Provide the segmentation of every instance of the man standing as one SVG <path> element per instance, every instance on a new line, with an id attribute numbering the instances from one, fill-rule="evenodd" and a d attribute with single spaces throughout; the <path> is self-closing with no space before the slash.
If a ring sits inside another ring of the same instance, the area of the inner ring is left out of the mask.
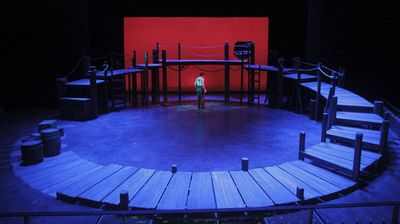
<path id="1" fill-rule="evenodd" d="M 198 96 L 198 106 L 199 110 L 200 108 L 204 109 L 204 97 L 206 92 L 207 92 L 205 87 L 203 75 L 204 76 L 205 74 L 201 72 L 196 79 L 194 83 L 195 88 Z"/>

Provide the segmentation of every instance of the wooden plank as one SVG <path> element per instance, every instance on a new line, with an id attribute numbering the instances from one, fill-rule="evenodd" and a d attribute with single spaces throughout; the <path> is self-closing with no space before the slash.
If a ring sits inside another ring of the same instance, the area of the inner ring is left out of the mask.
<path id="1" fill-rule="evenodd" d="M 342 151 L 334 149 L 329 149 L 316 145 L 314 146 L 311 147 L 311 148 L 321 152 L 339 157 L 349 160 L 353 162 L 354 158 L 354 148 L 351 148 L 347 151 Z M 361 155 L 361 164 L 365 166 L 368 166 L 372 164 L 377 161 L 376 159 L 372 159 L 367 157 L 363 157 L 363 155 Z"/>
<path id="2" fill-rule="evenodd" d="M 47 188 L 67 178 L 69 178 L 73 176 L 71 175 L 76 175 L 78 172 L 86 169 L 90 169 L 90 168 L 95 166 L 96 164 L 92 162 L 90 162 L 86 160 L 79 160 L 81 161 L 78 165 L 68 169 L 64 169 L 64 170 L 58 173 L 36 181 L 30 183 L 29 185 L 34 188 L 40 190 Z"/>
<path id="3" fill-rule="evenodd" d="M 352 171 L 353 167 L 353 161 L 348 160 L 340 157 L 336 157 L 336 156 L 324 153 L 320 151 L 315 150 L 311 148 L 307 149 L 306 148 L 305 153 L 306 155 L 310 155 L 325 161 L 338 166 L 347 170 Z"/>
<path id="4" fill-rule="evenodd" d="M 188 195 L 190 182 L 191 178 L 191 172 L 178 172 L 173 175 L 173 176 L 158 204 L 157 209 L 164 210 L 186 209 L 186 203 Z"/>
<path id="5" fill-rule="evenodd" d="M 341 111 L 337 111 L 336 117 L 338 120 L 355 122 L 362 123 L 364 123 L 374 125 L 379 125 L 383 122 L 383 118 L 378 115 L 374 113 L 369 113 L 351 112 Z"/>
<path id="6" fill-rule="evenodd" d="M 57 198 L 68 198 L 73 199 L 75 198 L 82 193 L 89 189 L 96 184 L 112 174 L 122 168 L 122 166 L 114 164 L 113 164 L 105 166 L 101 169 L 100 169 L 95 172 L 90 174 L 90 176 L 73 183 L 57 192 Z"/>
<path id="7" fill-rule="evenodd" d="M 99 202 L 109 194 L 115 189 L 123 182 L 129 177 L 135 173 L 138 169 L 138 168 L 126 166 L 117 171 L 100 182 L 99 182 L 88 190 L 78 196 L 78 198 L 93 202 Z"/>
<path id="8" fill-rule="evenodd" d="M 274 205 L 274 203 L 273 202 L 252 177 L 251 177 L 249 173 L 244 171 L 230 171 L 230 173 L 235 184 L 246 205 L 246 207 L 258 207 Z"/>
<path id="9" fill-rule="evenodd" d="M 303 182 L 310 186 L 317 191 L 324 195 L 327 195 L 340 191 L 341 189 L 334 185 L 320 178 L 301 169 L 294 165 L 289 162 L 279 165 L 279 167 L 283 169 L 290 174 Z"/>
<path id="10" fill-rule="evenodd" d="M 276 205 L 281 204 L 291 203 L 299 200 L 298 199 L 298 198 L 283 185 L 277 180 L 274 178 L 265 170 L 261 168 L 256 168 L 258 169 L 250 169 L 249 172 L 250 174 L 273 201 Z"/>
<path id="11" fill-rule="evenodd" d="M 315 175 L 336 186 L 343 190 L 344 189 L 354 186 L 356 182 L 341 175 L 334 173 L 330 171 L 311 164 L 300 160 L 296 160 L 298 161 L 293 161 L 292 164 L 314 175 Z"/>
<path id="12" fill-rule="evenodd" d="M 130 201 L 129 206 L 138 208 L 151 209 L 155 209 L 161 197 L 173 174 L 171 172 L 167 171 L 156 171 L 156 172 L 150 179 L 143 187 L 134 198 Z"/>
<path id="13" fill-rule="evenodd" d="M 298 179 L 294 177 L 280 168 L 276 166 L 272 166 L 274 167 L 266 167 L 265 170 L 272 176 L 288 189 L 292 194 L 296 195 L 296 191 L 298 187 L 304 189 L 304 199 L 306 200 L 322 196 L 322 194 L 306 184 Z"/>
<path id="14" fill-rule="evenodd" d="M 44 161 L 40 163 L 29 166 L 22 166 L 20 165 L 20 161 L 12 164 L 13 166 L 14 173 L 18 176 L 22 176 L 28 174 L 28 173 L 37 172 L 40 170 L 46 169 L 49 167 L 56 165 L 61 162 L 64 161 L 68 161 L 74 159 L 78 157 L 77 155 L 70 151 L 66 151 L 68 152 L 64 152 L 59 155 L 54 157 L 44 158 Z"/>
<path id="15" fill-rule="evenodd" d="M 128 191 L 129 196 L 129 200 L 131 200 L 139 191 L 143 186 L 150 178 L 154 173 L 156 171 L 153 169 L 144 169 L 142 168 L 137 171 L 118 187 L 102 200 L 102 202 L 107 204 L 114 205 L 118 205 L 120 200 L 120 193 L 123 189 L 124 190 Z"/>
<path id="16" fill-rule="evenodd" d="M 242 208 L 246 207 L 230 175 L 227 171 L 219 171 L 217 172 L 213 172 L 211 173 L 214 189 L 216 201 L 217 208 Z"/>
<path id="17" fill-rule="evenodd" d="M 350 147 L 338 144 L 329 143 L 325 142 L 323 142 L 313 146 L 314 147 L 318 146 L 319 147 L 324 147 L 324 148 L 336 150 L 336 151 L 349 152 L 353 153 L 354 147 Z M 381 156 L 381 154 L 365 150 L 362 151 L 362 156 L 368 158 L 375 160 L 378 160 Z"/>
<path id="18" fill-rule="evenodd" d="M 337 139 L 338 138 L 353 142 L 355 138 L 357 132 L 363 133 L 363 143 L 367 143 L 362 147 L 367 148 L 373 147 L 376 148 L 379 146 L 380 142 L 380 131 L 370 130 L 358 128 L 348 127 L 336 125 L 334 125 L 327 131 L 327 135 Z"/>
<path id="19" fill-rule="evenodd" d="M 32 173 L 22 176 L 21 179 L 28 184 L 35 181 L 45 178 L 52 175 L 55 175 L 60 172 L 64 170 L 73 168 L 74 167 L 84 163 L 87 160 L 84 160 L 78 157 L 74 160 L 73 160 L 63 163 L 58 164 L 49 168 L 45 170 L 41 170 L 37 172 Z"/>
<path id="20" fill-rule="evenodd" d="M 212 209 L 216 208 L 216 206 L 213 185 L 211 175 L 209 172 L 196 172 L 192 174 L 192 179 L 190 185 L 190 191 L 188 196 L 187 207 L 189 209 Z"/>
<path id="21" fill-rule="evenodd" d="M 89 168 L 85 170 L 80 170 L 72 176 L 68 178 L 64 179 L 57 183 L 49 187 L 42 190 L 40 191 L 43 193 L 47 194 L 51 196 L 56 197 L 57 190 L 58 191 L 66 187 L 75 182 L 85 178 L 89 176 L 93 173 L 104 167 L 96 164 L 96 166 Z"/>

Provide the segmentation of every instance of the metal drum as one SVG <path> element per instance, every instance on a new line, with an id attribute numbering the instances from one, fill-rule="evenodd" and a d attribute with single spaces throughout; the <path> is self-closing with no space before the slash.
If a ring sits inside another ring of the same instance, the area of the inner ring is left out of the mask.
<path id="1" fill-rule="evenodd" d="M 48 128 L 50 129 L 45 129 L 40 132 L 41 134 L 41 138 L 43 143 L 44 149 L 44 156 L 54 156 L 60 154 L 61 143 L 60 140 L 60 134 L 58 129 L 52 128 Z"/>
<path id="2" fill-rule="evenodd" d="M 22 143 L 21 145 L 21 149 L 22 165 L 31 165 L 39 163 L 43 161 L 43 146 L 42 141 L 38 140 L 33 140 L 31 141 L 27 141 Z"/>

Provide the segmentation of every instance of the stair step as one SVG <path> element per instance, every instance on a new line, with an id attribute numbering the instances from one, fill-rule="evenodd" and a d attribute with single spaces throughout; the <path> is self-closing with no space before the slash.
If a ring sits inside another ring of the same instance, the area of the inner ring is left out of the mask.
<path id="1" fill-rule="evenodd" d="M 363 135 L 363 148 L 375 150 L 379 150 L 381 132 L 376 130 L 372 130 L 359 128 L 349 127 L 337 125 L 333 125 L 328 131 L 327 129 L 327 138 L 328 138 L 349 143 L 353 143 L 355 140 L 357 132 L 358 133 L 362 133 Z"/>
<path id="2" fill-rule="evenodd" d="M 346 122 L 356 124 L 365 124 L 377 126 L 381 125 L 384 119 L 380 116 L 378 114 L 372 113 L 366 113 L 352 112 L 338 111 L 336 115 L 336 117 L 337 121 L 342 122 Z"/>

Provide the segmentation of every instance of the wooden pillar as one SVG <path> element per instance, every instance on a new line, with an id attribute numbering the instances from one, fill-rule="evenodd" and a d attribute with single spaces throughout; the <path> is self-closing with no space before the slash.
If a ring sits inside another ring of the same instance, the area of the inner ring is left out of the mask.
<path id="1" fill-rule="evenodd" d="M 387 146 L 388 137 L 389 131 L 389 127 L 390 121 L 388 120 L 384 120 L 382 123 L 380 130 L 380 144 L 379 149 L 380 147 L 380 152 L 384 160 L 386 160 L 388 155 Z"/>
<path id="2" fill-rule="evenodd" d="M 297 186 L 296 189 L 296 195 L 300 200 L 304 200 L 304 188 Z"/>
<path id="3" fill-rule="evenodd" d="M 297 74 L 296 91 L 296 110 L 300 113 L 302 114 L 303 112 L 301 96 L 301 71 L 299 70 L 297 70 Z"/>
<path id="4" fill-rule="evenodd" d="M 120 193 L 120 200 L 119 205 L 121 209 L 126 210 L 128 209 L 129 199 L 129 192 L 126 190 L 121 190 Z"/>
<path id="5" fill-rule="evenodd" d="M 338 98 L 337 96 L 333 96 L 331 99 L 330 106 L 328 111 L 329 115 L 328 124 L 328 128 L 330 128 L 335 124 L 336 120 L 337 106 Z"/>
<path id="6" fill-rule="evenodd" d="M 168 95 L 167 78 L 167 73 L 166 52 L 165 50 L 162 50 L 162 64 L 163 82 L 163 104 L 166 105 L 168 104 Z"/>
<path id="7" fill-rule="evenodd" d="M 373 112 L 376 114 L 380 115 L 380 117 L 383 113 L 383 101 L 374 101 L 374 108 Z"/>
<path id="8" fill-rule="evenodd" d="M 319 114 L 319 108 L 321 89 L 321 72 L 319 71 L 318 70 L 317 75 L 318 80 L 317 85 L 316 101 L 315 108 L 315 119 L 318 120 Z"/>
<path id="9" fill-rule="evenodd" d="M 148 104 L 148 52 L 145 52 L 144 57 L 145 63 L 144 70 L 142 78 L 142 106 L 147 106 Z"/>
<path id="10" fill-rule="evenodd" d="M 353 164 L 353 168 L 352 177 L 355 181 L 356 180 L 359 178 L 360 172 L 361 157 L 362 147 L 362 143 L 363 135 L 362 133 L 358 133 L 357 132 L 356 137 L 354 144 L 354 151 Z"/>
<path id="11" fill-rule="evenodd" d="M 91 57 L 87 55 L 84 53 L 83 57 L 82 55 L 83 64 L 82 62 L 83 67 L 83 71 L 82 74 L 88 74 L 90 69 L 91 63 Z"/>
<path id="12" fill-rule="evenodd" d="M 98 101 L 97 96 L 97 92 L 96 73 L 96 67 L 94 66 L 90 66 L 89 69 L 90 90 L 90 95 L 92 106 L 92 114 L 93 118 L 97 118 L 98 114 L 98 105 L 97 101 Z"/>
<path id="13" fill-rule="evenodd" d="M 302 131 L 301 133 L 300 131 L 299 144 L 299 152 L 298 159 L 300 160 L 304 160 L 305 143 L 305 137 L 306 135 L 304 131 Z"/>
<path id="14" fill-rule="evenodd" d="M 243 83 L 244 79 L 243 81 L 244 77 L 243 78 L 244 74 L 244 57 L 242 54 L 241 61 L 241 74 L 240 78 L 241 76 L 240 81 L 240 105 L 242 105 L 243 97 Z M 250 69 L 249 67 L 248 69 Z"/>
<path id="15" fill-rule="evenodd" d="M 243 157 L 242 160 L 242 168 L 241 166 L 242 171 L 248 171 L 249 167 L 249 159 L 247 157 Z"/>
<path id="16" fill-rule="evenodd" d="M 328 113 L 324 113 L 323 116 L 322 125 L 321 138 L 321 142 L 326 142 L 326 135 L 328 123 Z"/>
<path id="17" fill-rule="evenodd" d="M 171 167 L 171 171 L 172 173 L 176 173 L 177 171 L 177 165 L 175 164 L 174 163 Z"/>
<path id="18" fill-rule="evenodd" d="M 181 93 L 182 89 L 181 91 L 181 66 L 179 62 L 178 64 L 178 100 L 180 104 L 181 102 L 182 95 Z M 181 45 L 182 44 L 178 43 L 178 60 L 181 60 Z"/>
<path id="19" fill-rule="evenodd" d="M 224 99 L 225 103 L 229 103 L 230 99 L 230 84 L 229 86 L 230 78 L 229 69 L 230 67 L 228 63 L 225 63 L 225 67 L 224 76 L 225 76 L 224 83 Z M 229 60 L 229 45 L 230 44 L 226 43 L 224 45 L 224 60 Z"/>
<path id="20" fill-rule="evenodd" d="M 158 84 L 157 80 L 158 72 L 158 67 L 153 67 L 151 70 L 152 77 L 151 80 L 152 91 L 151 89 L 152 96 L 152 102 L 153 104 L 157 103 L 157 88 Z M 152 62 L 153 64 L 157 64 L 158 62 L 158 58 L 157 49 L 153 49 L 152 54 Z"/>

